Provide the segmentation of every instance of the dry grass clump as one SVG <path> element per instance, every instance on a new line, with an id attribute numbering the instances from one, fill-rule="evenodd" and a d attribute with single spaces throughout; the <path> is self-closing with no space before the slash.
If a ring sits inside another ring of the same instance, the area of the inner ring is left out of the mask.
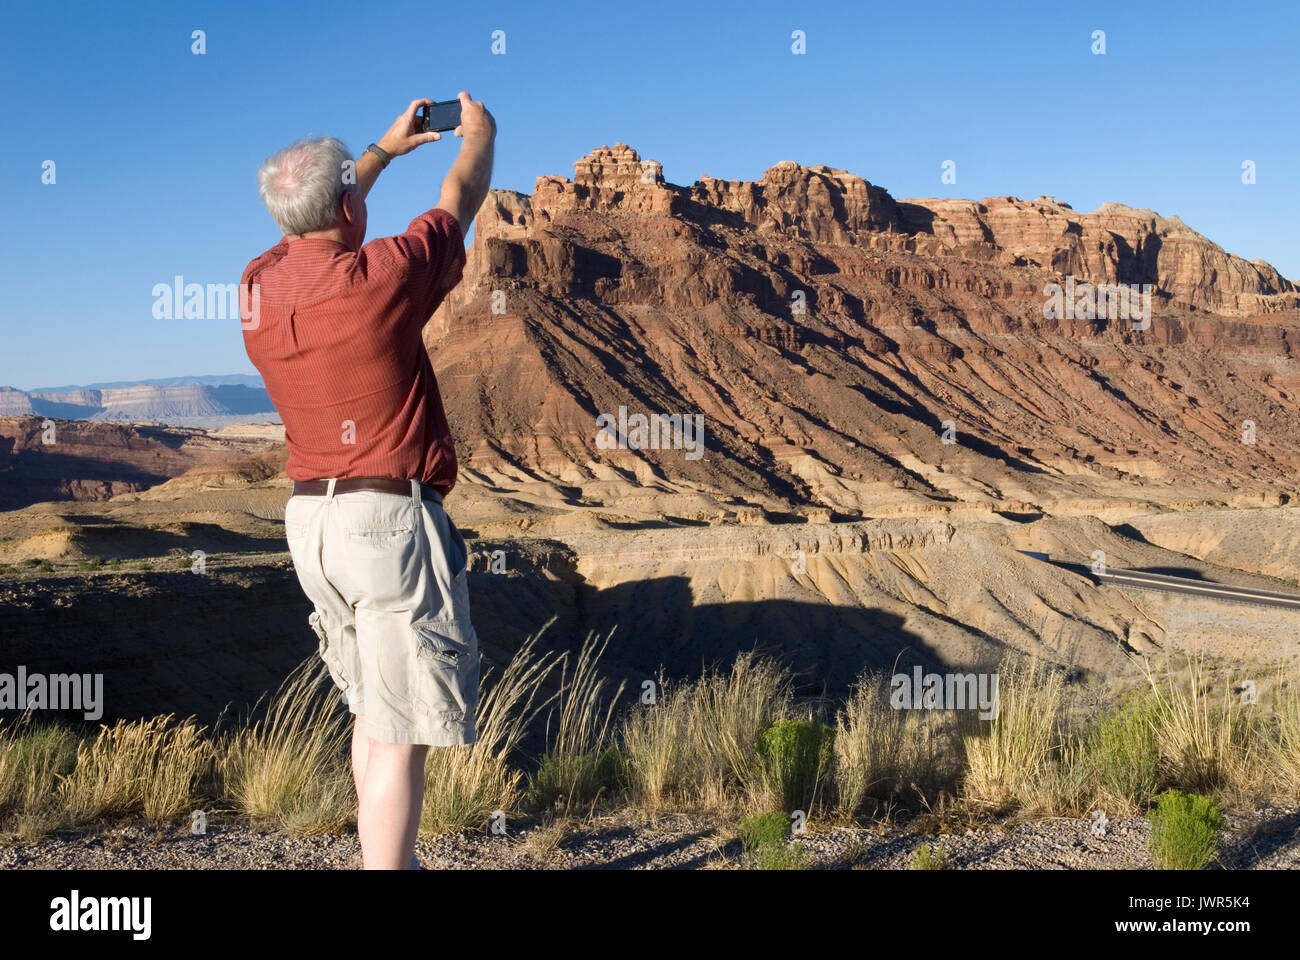
<path id="1" fill-rule="evenodd" d="M 998 705 L 996 717 L 981 722 L 979 731 L 963 737 L 966 759 L 964 790 L 967 797 L 997 806 L 1015 803 L 1028 804 L 1041 798 L 1042 780 L 1048 770 L 1054 748 L 1059 745 L 1057 721 L 1062 701 L 1063 676 L 1038 660 L 1015 658 L 1003 662 L 998 672 Z"/>
<path id="2" fill-rule="evenodd" d="M 0 725 L 0 832 L 22 841 L 38 840 L 59 826 L 65 820 L 56 792 L 61 778 L 71 772 L 76 762 L 79 740 L 67 727 L 34 723 L 29 712 L 17 721 Z"/>
<path id="3" fill-rule="evenodd" d="M 962 727 L 970 723 L 945 711 L 895 709 L 889 702 L 889 678 L 875 673 L 859 679 L 836 718 L 835 769 L 838 814 L 849 821 L 866 811 L 882 809 L 912 791 L 924 796 L 954 789 L 960 767 L 956 760 Z"/>
<path id="4" fill-rule="evenodd" d="M 119 721 L 112 726 L 101 726 L 97 736 L 78 745 L 74 768 L 59 781 L 56 800 L 68 820 L 75 822 L 113 816 L 140 815 L 155 823 L 171 819 L 190 811 L 196 783 L 211 755 L 212 747 L 192 718 L 175 724 L 171 715 L 145 720 Z"/>
<path id="5" fill-rule="evenodd" d="M 349 714 L 342 708 L 337 691 L 331 686 L 324 663 L 311 656 L 293 671 L 271 699 L 262 718 L 236 731 L 221 744 L 220 763 L 226 797 L 248 818 L 271 820 L 293 834 L 337 833 L 355 814 L 355 797 L 346 750 L 350 734 Z"/>
<path id="6" fill-rule="evenodd" d="M 632 794 L 636 803 L 653 810 L 675 806 L 693 806 L 719 811 L 735 811 L 762 807 L 767 797 L 763 759 L 759 753 L 759 739 L 764 730 L 790 713 L 792 677 L 776 664 L 748 653 L 739 655 L 728 672 L 709 670 L 697 681 L 671 685 L 660 678 L 655 702 L 633 705 L 618 728 Z"/>
<path id="7" fill-rule="evenodd" d="M 559 708 L 547 717 L 548 747 L 529 786 L 528 795 L 533 805 L 544 808 L 556 807 L 567 811 L 617 793 L 624 784 L 624 762 L 621 752 L 614 743 L 612 723 L 615 706 L 625 687 L 622 682 L 612 696 L 605 697 L 605 681 L 598 672 L 598 662 L 613 636 L 613 630 L 601 641 L 592 631 L 581 648 L 570 678 L 567 653 L 560 658 L 560 689 L 557 695 Z M 559 712 L 554 734 L 550 733 L 550 720 Z"/>

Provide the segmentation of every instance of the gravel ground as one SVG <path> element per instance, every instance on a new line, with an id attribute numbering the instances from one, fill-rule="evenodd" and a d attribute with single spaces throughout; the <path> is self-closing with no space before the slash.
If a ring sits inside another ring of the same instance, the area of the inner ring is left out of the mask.
<path id="1" fill-rule="evenodd" d="M 740 849 L 734 826 L 706 816 L 669 814 L 656 819 L 596 818 L 548 823 L 522 822 L 503 836 L 472 834 L 421 838 L 417 853 L 427 869 L 735 869 L 740 867 Z M 811 826 L 796 842 L 807 849 L 812 869 L 908 869 L 913 865 L 916 849 L 926 842 L 944 848 L 947 869 L 1150 869 L 1148 824 L 1141 818 L 1113 819 L 1099 837 L 1088 820 L 1062 818 L 990 825 L 929 834 L 899 827 L 856 828 Z M 84 832 L 59 834 L 37 843 L 13 843 L 0 846 L 0 869 L 356 869 L 361 865 L 356 835 L 293 837 L 241 823 L 211 823 L 205 836 L 133 822 Z M 1217 867 L 1230 869 L 1300 869 L 1300 810 L 1267 809 L 1230 816 Z"/>

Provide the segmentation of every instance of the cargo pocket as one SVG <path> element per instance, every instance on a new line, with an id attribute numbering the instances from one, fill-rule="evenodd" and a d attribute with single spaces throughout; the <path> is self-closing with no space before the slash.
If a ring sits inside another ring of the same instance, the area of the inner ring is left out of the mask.
<path id="1" fill-rule="evenodd" d="M 325 616 L 318 608 L 309 617 L 309 625 L 318 638 L 318 653 L 340 691 L 346 693 L 348 686 L 337 660 L 337 652 L 334 644 L 330 641 Z"/>
<path id="2" fill-rule="evenodd" d="M 427 715 L 440 720 L 472 722 L 477 702 L 479 671 L 478 641 L 473 627 L 468 622 L 449 620 L 420 620 L 411 625 L 417 642 L 416 653 L 422 676 L 414 692 L 413 700 L 416 708 Z"/>

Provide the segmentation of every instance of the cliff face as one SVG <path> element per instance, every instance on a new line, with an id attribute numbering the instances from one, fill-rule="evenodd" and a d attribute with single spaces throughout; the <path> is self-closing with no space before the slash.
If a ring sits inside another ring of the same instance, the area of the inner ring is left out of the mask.
<path id="1" fill-rule="evenodd" d="M 755 183 L 704 178 L 688 188 L 665 182 L 660 166 L 621 144 L 597 150 L 575 164 L 575 178 L 539 177 L 533 196 L 493 190 L 479 213 L 464 280 L 435 315 L 425 334 L 468 469 L 526 469 L 574 483 L 628 470 L 643 480 L 765 495 L 852 512 L 869 509 L 883 486 L 930 499 L 1035 505 L 1076 493 L 1088 481 L 1207 490 L 1246 490 L 1267 497 L 1294 490 L 1300 452 L 1297 412 L 1300 291 L 1267 264 L 1233 257 L 1174 218 L 1110 203 L 1084 215 L 1053 199 L 894 200 L 885 190 L 845 171 L 780 162 Z M 678 449 L 603 449 L 595 419 L 620 409 L 647 414 L 703 414 L 709 452 L 692 461 Z M 1151 285 L 1151 326 L 1081 314 L 1044 317 L 1045 285 L 1077 283 Z"/>
<path id="2" fill-rule="evenodd" d="M 33 411 L 30 397 L 26 392 L 8 387 L 0 387 L 0 416 L 18 416 L 31 415 Z"/>
<path id="3" fill-rule="evenodd" d="M 1246 261 L 1227 253 L 1174 216 L 1165 218 L 1152 211 L 1107 202 L 1090 214 L 1081 214 L 1047 196 L 1029 203 L 1010 196 L 974 201 L 938 199 L 905 201 L 900 205 L 906 230 L 936 237 L 943 247 L 974 258 L 1004 250 L 1017 262 L 1099 283 L 1152 284 L 1170 306 L 1199 309 L 1225 315 L 1247 315 L 1296 310 L 1300 305 L 1297 287 L 1264 261 Z"/>

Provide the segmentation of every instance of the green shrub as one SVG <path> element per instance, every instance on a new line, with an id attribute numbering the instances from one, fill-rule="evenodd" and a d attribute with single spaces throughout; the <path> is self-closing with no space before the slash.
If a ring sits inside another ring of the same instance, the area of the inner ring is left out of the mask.
<path id="1" fill-rule="evenodd" d="M 789 842 L 791 818 L 782 812 L 770 812 L 741 820 L 740 837 L 742 845 L 742 867 L 746 869 L 767 870 L 792 870 L 805 869 L 809 861 L 809 854 L 803 847 L 792 846 Z"/>
<path id="2" fill-rule="evenodd" d="M 18 835 L 26 839 L 37 839 L 60 822 L 62 815 L 55 798 L 58 784 L 75 767 L 79 738 L 64 726 L 34 724 L 27 715 L 12 724 L 0 724 L 0 832 Z M 43 824 L 41 829 L 32 830 L 35 824 Z"/>
<path id="3" fill-rule="evenodd" d="M 1143 806 L 1156 794 L 1160 786 L 1160 747 L 1155 723 L 1159 706 L 1150 696 L 1131 700 L 1102 717 L 1089 733 L 1088 750 L 1101 789 L 1116 801 L 1134 810 Z"/>
<path id="4" fill-rule="evenodd" d="M 627 761 L 618 746 L 611 745 L 602 750 L 593 750 L 573 756 L 551 753 L 542 757 L 539 767 L 528 786 L 528 802 L 545 810 L 558 805 L 568 806 L 588 804 L 603 795 L 607 797 L 622 792 L 628 783 Z"/>
<path id="5" fill-rule="evenodd" d="M 781 719 L 770 724 L 759 737 L 757 749 L 765 764 L 765 775 L 769 796 L 787 812 L 798 810 L 810 812 L 817 799 L 819 790 L 830 769 L 834 746 L 834 728 L 811 721 Z"/>
<path id="6" fill-rule="evenodd" d="M 914 870 L 939 870 L 944 868 L 947 860 L 947 850 L 941 846 L 926 842 L 916 849 L 914 860 Z"/>
<path id="7" fill-rule="evenodd" d="M 772 812 L 744 819 L 740 825 L 740 835 L 743 851 L 751 852 L 765 845 L 784 845 L 789 835 L 791 821 L 789 816 L 781 812 Z"/>
<path id="8" fill-rule="evenodd" d="M 1170 790 L 1157 797 L 1154 808 L 1147 813 L 1151 828 L 1150 847 L 1153 861 L 1158 869 L 1198 870 L 1202 868 L 1215 856 L 1224 821 L 1218 807 L 1209 797 Z"/>

